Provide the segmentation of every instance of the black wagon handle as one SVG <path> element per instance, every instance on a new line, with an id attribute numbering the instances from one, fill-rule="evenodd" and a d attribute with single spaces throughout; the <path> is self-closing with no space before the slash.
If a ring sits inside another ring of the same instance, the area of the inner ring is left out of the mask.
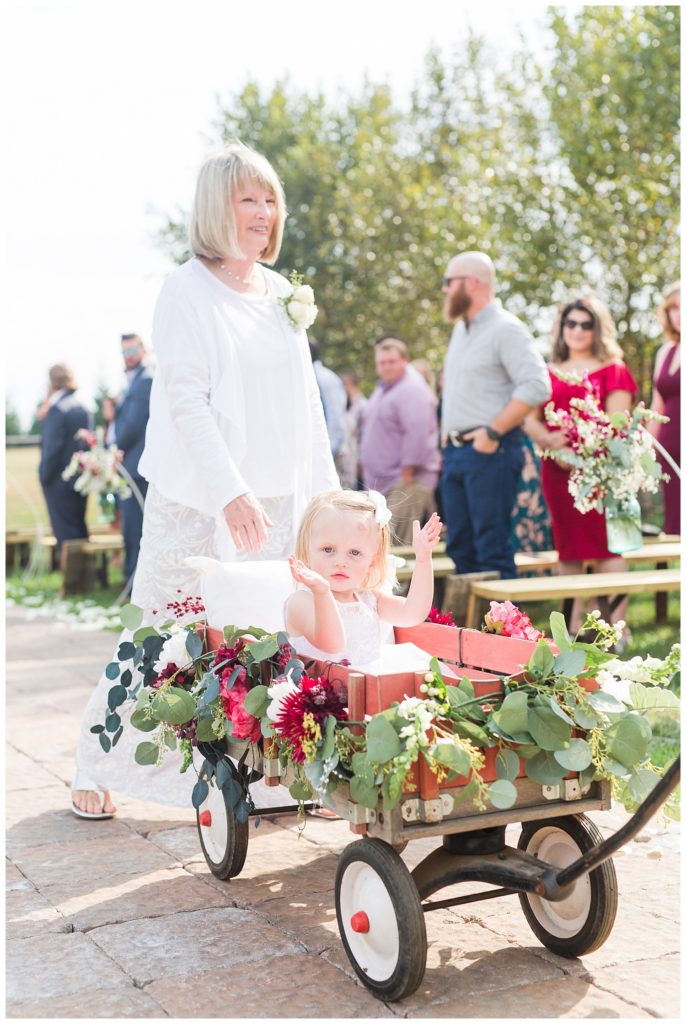
<path id="1" fill-rule="evenodd" d="M 662 778 L 653 789 L 630 819 L 614 834 L 605 841 L 589 850 L 571 864 L 554 875 L 554 884 L 561 889 L 595 868 L 612 855 L 639 832 L 677 786 L 680 780 L 680 754 Z"/>

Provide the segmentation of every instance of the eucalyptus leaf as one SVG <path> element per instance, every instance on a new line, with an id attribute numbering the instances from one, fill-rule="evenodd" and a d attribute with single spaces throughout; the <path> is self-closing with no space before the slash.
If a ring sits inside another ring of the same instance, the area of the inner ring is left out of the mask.
<path id="1" fill-rule="evenodd" d="M 385 716 L 376 714 L 367 725 L 367 752 L 369 760 L 377 763 L 382 764 L 395 757 L 401 752 L 402 746 L 398 734 Z"/>
<path id="2" fill-rule="evenodd" d="M 594 709 L 587 704 L 577 705 L 573 710 L 573 717 L 576 725 L 585 730 L 593 728 L 599 724 L 600 718 Z"/>
<path id="3" fill-rule="evenodd" d="M 354 774 L 359 777 L 365 778 L 371 786 L 374 776 L 373 769 L 367 757 L 366 752 L 357 752 L 352 757 L 351 763 Z"/>
<path id="4" fill-rule="evenodd" d="M 540 639 L 527 666 L 532 675 L 539 679 L 544 679 L 548 677 L 553 670 L 555 659 L 545 639 Z"/>
<path id="5" fill-rule="evenodd" d="M 105 669 L 105 675 L 107 679 L 111 680 L 118 679 L 120 672 L 120 665 L 116 662 L 109 662 Z"/>
<path id="6" fill-rule="evenodd" d="M 97 735 L 101 746 L 105 753 L 109 752 L 111 748 L 111 742 L 110 738 L 106 736 L 104 732 Z"/>
<path id="7" fill-rule="evenodd" d="M 470 722 L 464 718 L 453 722 L 453 731 L 464 739 L 470 739 L 478 746 L 488 746 L 488 733 L 474 722 Z"/>
<path id="8" fill-rule="evenodd" d="M 115 711 L 117 707 L 124 703 L 126 701 L 128 694 L 126 688 L 120 684 L 117 684 L 110 689 L 108 693 L 108 706 L 111 711 Z"/>
<path id="9" fill-rule="evenodd" d="M 250 645 L 250 652 L 254 660 L 260 662 L 273 656 L 279 649 L 279 645 L 276 638 L 269 638 L 265 640 L 261 640 L 256 643 Z"/>
<path id="10" fill-rule="evenodd" d="M 219 788 L 223 789 L 225 784 L 229 778 L 232 778 L 232 773 L 226 761 L 223 758 L 217 762 L 216 771 L 216 783 Z"/>
<path id="11" fill-rule="evenodd" d="M 571 649 L 572 641 L 568 631 L 564 616 L 558 611 L 553 611 L 550 616 L 550 628 L 553 641 L 560 652 Z"/>
<path id="12" fill-rule="evenodd" d="M 136 630 L 133 635 L 133 641 L 140 646 L 145 639 L 151 636 L 157 636 L 157 632 L 153 626 L 144 626 Z"/>
<path id="13" fill-rule="evenodd" d="M 194 661 L 201 656 L 203 647 L 202 641 L 198 634 L 193 630 L 188 630 L 186 637 L 185 646 L 188 653 L 193 660 Z"/>
<path id="14" fill-rule="evenodd" d="M 121 718 L 115 711 L 106 716 L 105 722 L 105 726 L 108 732 L 113 733 L 117 731 L 121 723 Z"/>
<path id="15" fill-rule="evenodd" d="M 209 794 L 209 787 L 206 781 L 200 778 L 196 783 L 193 789 L 191 797 L 191 801 L 194 808 L 199 809 Z"/>
<path id="16" fill-rule="evenodd" d="M 292 798 L 297 801 L 301 801 L 308 800 L 312 795 L 310 788 L 303 782 L 297 779 L 289 788 L 289 792 Z"/>
<path id="17" fill-rule="evenodd" d="M 331 756 L 335 747 L 335 732 L 336 720 L 334 715 L 328 715 L 324 723 L 323 736 L 323 742 L 321 750 L 321 757 L 322 761 L 328 760 Z"/>
<path id="18" fill-rule="evenodd" d="M 112 738 L 112 747 L 116 746 L 123 733 L 123 726 L 120 726 L 116 733 Z"/>
<path id="19" fill-rule="evenodd" d="M 150 717 L 144 711 L 148 706 L 147 702 L 143 705 L 138 705 L 134 710 L 130 719 L 130 724 L 140 731 L 146 732 L 150 732 L 157 728 L 158 723 L 156 719 Z"/>
<path id="20" fill-rule="evenodd" d="M 196 738 L 201 742 L 210 742 L 216 738 L 215 734 L 212 727 L 212 717 L 207 718 L 199 718 L 196 727 Z"/>
<path id="21" fill-rule="evenodd" d="M 527 776 L 534 781 L 542 785 L 557 785 L 567 773 L 567 769 L 563 768 L 557 761 L 553 753 L 548 750 L 541 750 L 540 753 L 529 759 L 525 762 Z"/>
<path id="22" fill-rule="evenodd" d="M 168 687 L 157 693 L 150 703 L 155 715 L 159 721 L 163 721 L 177 725 L 184 724 L 194 718 L 196 710 L 195 701 L 191 694 L 179 687 Z"/>
<path id="23" fill-rule="evenodd" d="M 574 726 L 574 721 L 564 710 L 553 695 L 545 697 L 540 701 L 540 706 L 546 705 L 564 722 L 570 726 Z"/>
<path id="24" fill-rule="evenodd" d="M 511 736 L 529 731 L 528 718 L 528 702 L 526 693 L 520 691 L 507 694 L 500 708 L 492 714 L 492 718 L 503 731 Z"/>
<path id="25" fill-rule="evenodd" d="M 496 757 L 496 773 L 499 779 L 503 779 L 512 782 L 517 778 L 520 768 L 520 758 L 516 752 L 503 746 L 499 751 Z"/>
<path id="26" fill-rule="evenodd" d="M 94 734 L 98 734 L 105 731 L 105 727 L 101 724 L 97 724 L 90 728 L 90 732 Z"/>
<path id="27" fill-rule="evenodd" d="M 597 711 L 603 714 L 608 714 L 625 713 L 625 708 L 622 702 L 610 694 L 602 690 L 597 690 L 590 693 L 588 699 L 589 704 Z"/>
<path id="28" fill-rule="evenodd" d="M 244 707 L 247 712 L 257 718 L 261 718 L 266 711 L 271 699 L 268 691 L 268 687 L 264 685 L 257 685 L 249 690 L 244 702 Z"/>
<path id="29" fill-rule="evenodd" d="M 658 782 L 660 777 L 654 772 L 645 768 L 639 768 L 631 774 L 628 784 L 629 795 L 639 804 L 643 802 Z"/>
<path id="30" fill-rule="evenodd" d="M 535 742 L 545 751 L 553 751 L 561 749 L 567 746 L 571 737 L 572 728 L 555 713 L 550 706 L 534 706 L 529 707 L 528 718 L 528 725 L 529 731 Z"/>
<path id="31" fill-rule="evenodd" d="M 619 762 L 607 756 L 603 758 L 602 764 L 605 771 L 620 778 L 629 779 L 632 773 L 631 770 Z"/>
<path id="32" fill-rule="evenodd" d="M 220 681 L 213 672 L 207 672 L 202 679 L 202 683 L 204 686 L 198 704 L 199 707 L 207 706 L 216 700 L 219 694 L 220 686 Z"/>
<path id="33" fill-rule="evenodd" d="M 242 800 L 238 805 L 234 807 L 234 814 L 237 821 L 242 824 L 248 821 L 250 812 L 250 806 L 246 800 Z"/>
<path id="34" fill-rule="evenodd" d="M 462 677 L 456 686 L 470 699 L 474 699 L 476 695 L 473 683 L 466 677 Z"/>
<path id="35" fill-rule="evenodd" d="M 564 650 L 555 658 L 553 671 L 557 674 L 568 677 L 575 678 L 582 674 L 586 666 L 586 657 L 583 651 L 571 649 L 573 650 Z"/>
<path id="36" fill-rule="evenodd" d="M 121 685 L 127 688 L 131 685 L 133 678 L 132 673 L 130 669 L 126 669 L 122 674 L 120 680 Z"/>
<path id="37" fill-rule="evenodd" d="M 517 789 L 511 781 L 501 778 L 491 783 L 487 788 L 487 794 L 490 801 L 494 807 L 501 809 L 506 809 L 512 807 L 516 801 L 517 795 Z"/>
<path id="38" fill-rule="evenodd" d="M 652 731 L 646 719 L 636 714 L 628 714 L 623 718 L 609 725 L 604 732 L 607 752 L 613 758 L 628 768 L 632 767 L 642 761 L 645 756 L 652 735 Z"/>
<path id="39" fill-rule="evenodd" d="M 157 744 L 147 741 L 139 744 L 136 749 L 135 754 L 135 760 L 138 765 L 152 765 L 156 764 L 159 754 L 159 749 Z"/>
<path id="40" fill-rule="evenodd" d="M 467 751 L 453 743 L 445 741 L 440 741 L 429 746 L 429 754 L 438 762 L 456 773 L 460 776 L 467 776 L 471 769 L 471 761 Z"/>
<path id="41" fill-rule="evenodd" d="M 402 779 L 398 773 L 389 773 L 384 779 L 382 786 L 382 791 L 383 811 L 387 812 L 393 809 L 397 804 L 402 793 Z"/>
<path id="42" fill-rule="evenodd" d="M 136 650 L 136 645 L 129 641 L 123 641 L 118 648 L 117 655 L 120 661 L 126 661 L 132 659 Z"/>
<path id="43" fill-rule="evenodd" d="M 568 748 L 554 752 L 555 759 L 565 768 L 571 771 L 580 771 L 588 767 L 592 761 L 592 753 L 590 745 L 583 739 L 579 738 L 572 738 Z"/>
<path id="44" fill-rule="evenodd" d="M 133 631 L 137 630 L 143 620 L 143 610 L 138 606 L 131 604 L 124 605 L 120 612 L 120 619 L 124 628 Z"/>
<path id="45" fill-rule="evenodd" d="M 363 778 L 355 776 L 350 781 L 350 790 L 351 798 L 356 802 L 372 810 L 376 808 L 378 801 L 378 791 L 376 785 L 371 785 Z"/>

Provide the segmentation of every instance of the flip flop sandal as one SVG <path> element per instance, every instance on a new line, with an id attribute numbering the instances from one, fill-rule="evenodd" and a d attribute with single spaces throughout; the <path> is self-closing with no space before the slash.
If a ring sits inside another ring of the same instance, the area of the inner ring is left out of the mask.
<path id="1" fill-rule="evenodd" d="M 99 820 L 108 819 L 114 817 L 114 812 L 104 812 L 104 793 L 86 777 L 77 770 L 72 783 L 72 790 L 78 790 L 94 792 L 100 797 L 100 812 L 92 812 L 84 811 L 77 807 L 72 800 L 71 807 L 72 812 L 77 816 L 84 819 Z"/>

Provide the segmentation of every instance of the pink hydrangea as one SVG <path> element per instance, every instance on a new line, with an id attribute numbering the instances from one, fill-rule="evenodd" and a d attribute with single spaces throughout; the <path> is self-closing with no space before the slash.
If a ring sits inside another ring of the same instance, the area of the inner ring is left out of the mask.
<path id="1" fill-rule="evenodd" d="M 509 601 L 500 602 L 492 601 L 490 605 L 490 610 L 485 617 L 486 626 L 491 631 L 509 637 L 518 638 L 536 641 L 543 637 L 543 633 L 534 628 L 529 617 Z"/>

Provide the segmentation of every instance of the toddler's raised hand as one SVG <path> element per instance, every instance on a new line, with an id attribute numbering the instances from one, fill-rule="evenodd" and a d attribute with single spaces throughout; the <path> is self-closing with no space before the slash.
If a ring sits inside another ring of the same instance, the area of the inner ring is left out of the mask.
<path id="1" fill-rule="evenodd" d="M 297 559 L 295 555 L 290 555 L 288 560 L 291 573 L 295 582 L 300 583 L 306 586 L 314 593 L 325 593 L 330 590 L 330 584 L 320 575 L 306 566 L 301 560 Z"/>
<path id="2" fill-rule="evenodd" d="M 413 523 L 413 538 L 412 545 L 417 561 L 428 561 L 431 557 L 431 552 L 439 542 L 442 523 L 437 513 L 434 512 L 424 527 L 420 529 L 419 523 L 416 519 Z"/>

